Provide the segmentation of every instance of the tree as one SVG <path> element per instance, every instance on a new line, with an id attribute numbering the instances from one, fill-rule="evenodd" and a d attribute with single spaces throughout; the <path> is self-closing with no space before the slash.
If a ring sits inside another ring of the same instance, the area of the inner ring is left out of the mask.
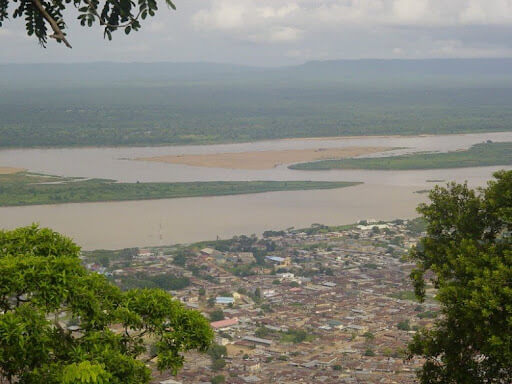
<path id="1" fill-rule="evenodd" d="M 219 358 L 212 361 L 212 363 L 211 367 L 213 371 L 219 371 L 223 369 L 226 365 L 226 361 L 222 358 Z"/>
<path id="2" fill-rule="evenodd" d="M 0 28 L 9 17 L 8 9 L 10 5 L 15 8 L 12 14 L 13 18 L 24 18 L 26 22 L 26 31 L 29 36 L 35 35 L 41 45 L 45 47 L 49 38 L 53 38 L 59 43 L 64 43 L 67 47 L 72 48 L 66 37 L 66 24 L 63 17 L 64 11 L 73 5 L 76 10 L 81 25 L 90 27 L 97 22 L 104 28 L 104 36 L 111 40 L 113 32 L 121 28 L 127 34 L 140 29 L 142 20 L 149 16 L 154 16 L 158 8 L 156 0 L 140 0 L 136 3 L 130 0 L 47 0 L 0 0 Z M 166 5 L 175 10 L 175 6 L 171 0 L 165 0 Z"/>
<path id="3" fill-rule="evenodd" d="M 397 324 L 397 328 L 400 330 L 406 331 L 410 331 L 411 327 L 410 328 L 410 323 L 408 319 L 404 319 L 406 320 L 401 321 Z"/>
<path id="4" fill-rule="evenodd" d="M 69 239 L 51 230 L 33 226 L 0 232 L 0 382 L 25 384 L 40 383 L 80 383 L 141 384 L 150 382 L 150 371 L 145 364 L 157 356 L 157 369 L 164 370 L 168 369 L 175 373 L 184 365 L 183 353 L 190 350 L 207 351 L 213 339 L 213 333 L 206 320 L 199 312 L 187 309 L 178 301 L 162 290 L 138 289 L 123 292 L 99 274 L 89 272 L 81 265 L 79 256 L 80 249 Z M 155 343 L 154 354 L 150 353 L 149 340 Z"/>
<path id="5" fill-rule="evenodd" d="M 225 318 L 224 311 L 223 313 L 222 309 L 217 309 L 210 313 L 210 320 L 214 322 L 214 321 L 218 321 L 226 319 Z"/>
<path id="6" fill-rule="evenodd" d="M 211 367 L 213 371 L 218 371 L 222 369 L 226 366 L 226 362 L 224 358 L 227 354 L 227 347 L 215 344 L 213 345 L 212 345 L 208 351 L 208 353 L 210 356 L 212 363 Z"/>
<path id="7" fill-rule="evenodd" d="M 179 251 L 173 258 L 173 264 L 183 267 L 185 266 L 187 258 L 185 251 Z"/>
<path id="8" fill-rule="evenodd" d="M 220 384 L 225 383 L 225 376 L 221 375 L 216 375 L 218 376 L 214 376 L 211 380 L 211 384 Z"/>
<path id="9" fill-rule="evenodd" d="M 261 288 L 257 287 L 254 292 L 254 301 L 258 303 L 261 302 L 262 298 Z"/>
<path id="10" fill-rule="evenodd" d="M 213 344 L 208 350 L 208 354 L 209 354 L 212 360 L 219 359 L 225 357 L 227 354 L 227 348 L 224 346 L 216 344 Z"/>
<path id="11" fill-rule="evenodd" d="M 426 285 L 430 282 L 437 291 L 437 299 L 441 305 L 440 315 L 432 329 L 418 332 L 409 347 L 410 356 L 420 355 L 426 360 L 419 374 L 421 383 L 475 384 L 480 383 L 512 383 L 512 171 L 499 171 L 485 189 L 475 191 L 464 185 L 452 183 L 443 188 L 435 187 L 430 194 L 431 203 L 421 205 L 418 209 L 426 221 L 426 235 L 412 251 L 411 256 L 418 265 L 411 275 L 418 298 L 424 301 L 426 294 Z"/>

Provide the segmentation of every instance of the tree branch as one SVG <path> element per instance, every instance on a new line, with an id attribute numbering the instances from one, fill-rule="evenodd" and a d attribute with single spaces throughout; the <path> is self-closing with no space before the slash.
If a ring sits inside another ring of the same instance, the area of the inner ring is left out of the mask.
<path id="1" fill-rule="evenodd" d="M 130 20 L 124 24 L 119 24 L 117 25 L 111 24 L 104 20 L 98 12 L 96 8 L 91 2 L 90 0 L 85 0 L 86 4 L 87 3 L 92 14 L 97 17 L 101 26 L 104 26 L 110 28 L 116 29 L 120 28 L 124 28 L 131 25 L 138 20 L 142 12 L 140 10 L 138 13 L 135 17 L 131 16 L 129 16 Z M 121 8 L 118 5 L 114 4 L 117 8 Z"/>
<path id="2" fill-rule="evenodd" d="M 64 43 L 68 48 L 72 48 L 58 24 L 43 6 L 39 0 L 32 0 L 32 2 L 37 9 L 48 23 L 49 23 L 51 27 L 55 34 L 50 35 L 50 38 L 53 38 Z"/>

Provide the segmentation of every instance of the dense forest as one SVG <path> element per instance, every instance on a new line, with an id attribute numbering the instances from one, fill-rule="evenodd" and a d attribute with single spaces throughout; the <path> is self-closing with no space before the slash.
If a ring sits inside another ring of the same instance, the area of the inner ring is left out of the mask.
<path id="1" fill-rule="evenodd" d="M 45 66 L 39 68 L 46 76 L 34 77 L 31 65 L 0 65 L 0 147 L 146 145 L 218 143 L 297 137 L 351 135 L 418 134 L 503 131 L 512 130 L 512 60 L 427 61 L 378 61 L 309 63 L 302 66 L 273 69 L 265 69 L 217 65 L 137 64 L 58 65 L 57 69 Z"/>

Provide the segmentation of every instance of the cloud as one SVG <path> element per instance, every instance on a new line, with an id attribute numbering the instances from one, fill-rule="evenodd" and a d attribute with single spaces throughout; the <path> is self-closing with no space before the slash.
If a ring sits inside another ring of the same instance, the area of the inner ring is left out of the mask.
<path id="1" fill-rule="evenodd" d="M 252 42 L 263 43 L 274 43 L 291 42 L 300 39 L 302 33 L 301 29 L 288 24 L 286 20 L 291 17 L 300 9 L 297 3 L 289 1 L 281 5 L 277 5 L 273 2 L 246 0 L 214 0 L 209 8 L 202 9 L 196 12 L 192 18 L 192 25 L 199 31 L 215 31 L 228 33 L 235 38 Z"/>
<path id="2" fill-rule="evenodd" d="M 296 28 L 290 27 L 277 27 L 270 30 L 252 34 L 249 35 L 244 38 L 246 40 L 255 43 L 289 43 L 294 42 L 301 39 L 303 33 L 304 32 Z"/>
<path id="3" fill-rule="evenodd" d="M 280 1 L 258 0 L 212 0 L 207 7 L 200 10 L 193 16 L 193 23 L 196 27 L 204 29 L 245 29 L 258 26 L 265 26 L 269 23 L 298 27 L 306 25 L 318 25 L 346 23 L 360 25 L 372 25 L 395 26 L 405 25 L 428 26 L 446 26 L 512 24 L 512 0 L 335 0 L 284 0 Z"/>
<path id="4" fill-rule="evenodd" d="M 512 27 L 512 0 L 209 0 L 196 3 L 199 8 L 194 11 L 191 18 L 193 28 L 196 32 L 227 41 L 234 40 L 263 46 L 282 45 L 290 48 L 282 53 L 289 58 L 306 58 L 319 59 L 323 57 L 427 57 L 431 56 L 446 57 L 466 56 L 507 54 L 510 50 L 503 45 L 495 46 L 492 41 L 478 42 L 465 41 L 453 31 L 457 29 L 476 29 L 480 27 Z"/>
<path id="5" fill-rule="evenodd" d="M 278 65 L 298 63 L 309 60 L 356 58 L 400 58 L 512 56 L 512 0 L 176 0 L 178 12 L 161 11 L 151 20 L 146 20 L 141 31 L 126 37 L 121 33 L 116 35 L 112 42 L 104 42 L 99 25 L 92 29 L 82 28 L 74 21 L 75 14 L 71 10 L 66 19 L 70 28 L 68 32 L 75 49 L 69 51 L 56 44 L 50 44 L 46 50 L 38 49 L 35 39 L 26 37 L 23 20 L 11 20 L 0 29 L 0 40 L 4 46 L 0 50 L 0 62 L 17 61 L 88 61 L 92 60 L 161 61 L 216 61 L 258 65 Z"/>

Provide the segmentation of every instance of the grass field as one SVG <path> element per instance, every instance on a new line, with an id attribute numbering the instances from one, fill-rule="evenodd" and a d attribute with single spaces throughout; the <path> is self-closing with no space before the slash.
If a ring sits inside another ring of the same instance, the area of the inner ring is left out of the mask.
<path id="1" fill-rule="evenodd" d="M 21 172 L 16 174 L 0 175 L 0 206 L 14 206 L 48 204 L 114 201 L 139 200 L 226 195 L 248 194 L 275 191 L 286 191 L 341 188 L 355 185 L 360 183 L 348 182 L 281 181 L 240 181 L 226 182 L 222 181 L 210 182 L 164 183 L 118 183 L 112 180 L 96 179 L 64 178 Z"/>
<path id="2" fill-rule="evenodd" d="M 505 142 L 503 143 L 485 143 L 477 144 L 465 151 L 461 151 L 442 153 L 424 153 L 398 156 L 374 158 L 358 158 L 334 160 L 328 160 L 290 165 L 290 169 L 305 170 L 355 169 L 386 170 L 404 170 L 427 169 L 457 168 L 470 167 L 504 165 L 512 165 L 512 142 Z"/>

